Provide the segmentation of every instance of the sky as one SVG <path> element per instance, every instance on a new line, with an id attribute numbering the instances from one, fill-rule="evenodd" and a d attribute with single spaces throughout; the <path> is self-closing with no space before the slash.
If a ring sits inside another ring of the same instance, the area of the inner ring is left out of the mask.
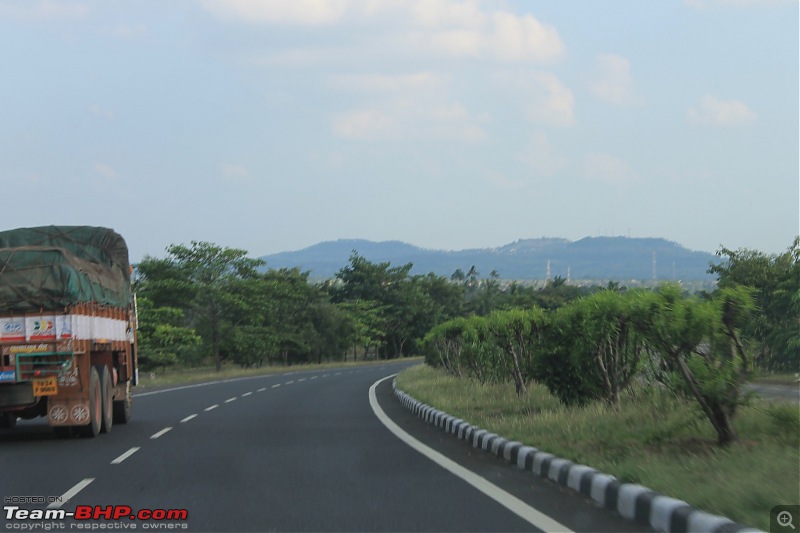
<path id="1" fill-rule="evenodd" d="M 606 236 L 661 237 L 700 251 L 746 248 L 777 254 L 787 249 L 800 231 L 799 6 L 797 0 L 608 0 L 597 1 L 401 0 L 0 0 L 0 229 L 46 225 L 91 225 L 112 227 L 126 239 L 133 263 L 146 256 L 165 257 L 168 245 L 203 241 L 246 250 L 251 258 L 337 239 L 399 240 L 429 249 L 491 248 L 525 238 Z"/>

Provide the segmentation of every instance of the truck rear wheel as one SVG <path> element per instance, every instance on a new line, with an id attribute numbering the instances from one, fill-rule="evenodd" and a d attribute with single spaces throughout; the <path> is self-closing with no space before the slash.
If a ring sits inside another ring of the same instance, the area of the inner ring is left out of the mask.
<path id="1" fill-rule="evenodd" d="M 113 401 L 113 422 L 119 424 L 127 424 L 129 421 L 131 416 L 132 398 L 130 382 L 126 383 L 125 397 L 122 399 Z"/>
<path id="2" fill-rule="evenodd" d="M 100 431 L 103 433 L 109 433 L 113 424 L 113 388 L 110 370 L 106 365 L 101 365 L 96 367 L 100 376 L 101 388 L 102 412 L 101 427 Z"/>
<path id="3" fill-rule="evenodd" d="M 81 436 L 92 438 L 96 437 L 99 433 L 102 425 L 102 413 L 103 409 L 101 383 L 96 367 L 92 367 L 90 375 L 89 392 L 89 413 L 90 421 L 88 425 L 78 427 Z"/>

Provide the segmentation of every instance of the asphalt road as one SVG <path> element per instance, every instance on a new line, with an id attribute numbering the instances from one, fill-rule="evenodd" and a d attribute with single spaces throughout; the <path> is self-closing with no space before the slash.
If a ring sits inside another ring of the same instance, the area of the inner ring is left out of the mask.
<path id="1" fill-rule="evenodd" d="M 57 439 L 43 420 L 20 421 L 14 430 L 0 430 L 0 496 L 4 496 L 3 530 L 60 530 L 76 530 L 79 526 L 142 530 L 151 528 L 196 531 L 525 531 L 548 530 L 599 531 L 642 531 L 643 526 L 623 520 L 581 496 L 519 470 L 442 433 L 408 413 L 391 395 L 390 379 L 376 387 L 376 401 L 389 419 L 416 439 L 489 482 L 489 490 L 480 491 L 397 438 L 377 417 L 369 401 L 369 388 L 379 380 L 400 370 L 407 362 L 351 369 L 302 372 L 242 379 L 136 394 L 131 422 L 95 439 Z M 133 510 L 187 510 L 187 519 L 163 521 L 120 519 L 116 521 L 48 520 L 39 524 L 7 517 L 9 504 L 24 510 L 45 509 L 52 498 L 51 510 L 75 511 L 78 506 L 126 506 Z M 510 511 L 510 499 L 544 518 L 532 524 L 529 512 Z M 24 503 L 28 496 L 42 497 L 45 503 Z"/>

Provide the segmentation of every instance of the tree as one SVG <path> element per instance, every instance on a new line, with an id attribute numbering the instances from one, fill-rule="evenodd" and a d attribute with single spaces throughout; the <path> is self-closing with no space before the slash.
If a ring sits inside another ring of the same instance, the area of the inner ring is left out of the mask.
<path id="1" fill-rule="evenodd" d="M 223 337 L 223 331 L 229 324 L 228 317 L 243 306 L 243 300 L 235 296 L 230 289 L 237 280 L 252 278 L 257 275 L 257 268 L 264 265 L 263 260 L 247 258 L 247 252 L 239 249 L 223 248 L 211 243 L 192 241 L 190 246 L 172 245 L 167 249 L 170 263 L 170 270 L 178 276 L 182 287 L 187 283 L 192 287 L 192 304 L 188 314 L 213 357 L 218 372 L 222 368 L 222 357 L 221 348 Z"/>
<path id="2" fill-rule="evenodd" d="M 181 309 L 172 307 L 154 307 L 152 301 L 144 296 L 137 298 L 137 304 L 139 319 L 139 334 L 138 339 L 139 359 L 143 370 L 154 369 L 173 365 L 179 361 L 188 351 L 200 344 L 201 340 L 193 329 L 184 327 L 184 314 Z"/>
<path id="3" fill-rule="evenodd" d="M 405 344 L 412 333 L 410 324 L 413 320 L 414 287 L 411 282 L 409 273 L 413 265 L 409 263 L 400 267 L 392 267 L 390 262 L 373 263 L 361 256 L 354 250 L 351 255 L 349 264 L 338 271 L 336 276 L 340 283 L 333 292 L 333 300 L 337 303 L 365 301 L 374 302 L 373 307 L 380 309 L 379 314 L 383 329 L 382 343 L 385 352 L 394 356 L 402 356 Z"/>
<path id="4" fill-rule="evenodd" d="M 751 361 L 744 347 L 739 333 L 754 307 L 750 291 L 743 287 L 721 289 L 713 298 L 704 300 L 683 295 L 679 286 L 668 284 L 661 287 L 642 308 L 639 327 L 651 345 L 660 352 L 667 366 L 679 378 L 667 381 L 673 388 L 695 399 L 706 417 L 717 432 L 718 444 L 724 447 L 738 438 L 732 424 L 737 408 L 742 402 L 741 389 L 751 372 Z"/>
<path id="5" fill-rule="evenodd" d="M 723 247 L 716 252 L 718 256 L 727 258 L 725 262 L 709 267 L 709 273 L 718 274 L 718 286 L 723 289 L 743 285 L 755 289 L 755 301 L 759 310 L 743 328 L 743 337 L 759 345 L 755 364 L 773 370 L 800 371 L 800 237 L 796 237 L 792 245 L 786 252 L 776 255 L 768 255 L 757 251 L 742 249 L 735 251 Z"/>
<path id="6" fill-rule="evenodd" d="M 620 393 L 629 386 L 637 372 L 646 349 L 645 339 L 636 328 L 636 321 L 641 312 L 639 302 L 640 293 L 631 293 L 621 294 L 612 290 L 604 290 L 572 302 L 567 306 L 573 310 L 573 319 L 576 323 L 572 357 L 585 358 L 592 363 L 590 367 L 596 377 L 596 390 L 602 391 L 602 398 L 611 405 L 618 407 L 620 403 Z"/>

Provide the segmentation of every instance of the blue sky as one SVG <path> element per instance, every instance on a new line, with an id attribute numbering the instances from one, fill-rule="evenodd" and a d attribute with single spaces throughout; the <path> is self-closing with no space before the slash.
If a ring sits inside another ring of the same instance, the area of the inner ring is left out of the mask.
<path id="1" fill-rule="evenodd" d="M 694 250 L 715 251 L 720 245 L 781 253 L 799 232 L 798 9 L 797 0 L 639 0 L 583 2 L 412 0 L 235 0 L 108 1 L 0 0 L 0 168 L 2 229 L 49 224 L 87 224 L 113 227 L 127 239 L 133 262 L 146 255 L 163 256 L 167 245 L 199 240 L 247 250 L 253 256 L 302 248 L 321 241 L 345 238 L 405 241 L 422 247 L 449 250 L 499 246 L 521 238 L 614 235 L 667 238 Z"/>

